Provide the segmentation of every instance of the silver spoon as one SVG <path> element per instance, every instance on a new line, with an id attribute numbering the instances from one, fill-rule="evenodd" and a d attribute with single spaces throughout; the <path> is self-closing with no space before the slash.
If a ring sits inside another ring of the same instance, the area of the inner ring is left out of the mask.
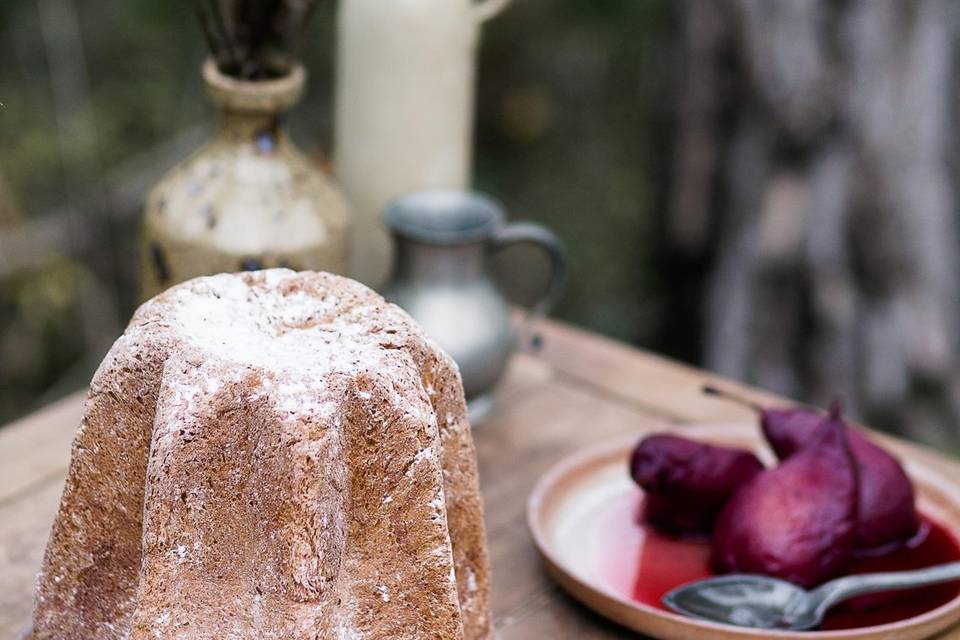
<path id="1" fill-rule="evenodd" d="M 705 579 L 680 586 L 667 593 L 662 600 L 667 607 L 681 614 L 696 618 L 739 626 L 767 629 L 800 630 L 811 629 L 819 626 L 827 610 L 839 603 L 857 595 L 925 586 L 960 579 L 960 561 L 917 570 L 907 571 L 852 575 L 829 581 L 810 591 L 783 580 L 762 575 L 734 574 Z"/>

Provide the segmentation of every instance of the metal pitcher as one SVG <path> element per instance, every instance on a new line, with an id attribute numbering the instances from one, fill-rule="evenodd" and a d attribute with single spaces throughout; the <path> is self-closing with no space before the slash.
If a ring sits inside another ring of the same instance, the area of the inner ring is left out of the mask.
<path id="1" fill-rule="evenodd" d="M 456 190 L 427 190 L 409 194 L 391 202 L 384 211 L 384 220 L 395 241 L 394 268 L 384 296 L 409 312 L 433 339 L 452 356 L 459 366 L 472 417 L 478 417 L 490 406 L 490 392 L 504 370 L 515 343 L 508 303 L 491 277 L 489 262 L 501 249 L 518 244 L 530 244 L 545 251 L 550 260 L 552 272 L 550 284 L 540 301 L 532 307 L 530 314 L 544 314 L 555 305 L 562 293 L 566 274 L 565 252 L 559 239 L 545 227 L 529 222 L 506 224 L 502 206 L 490 197 L 475 192 Z"/>

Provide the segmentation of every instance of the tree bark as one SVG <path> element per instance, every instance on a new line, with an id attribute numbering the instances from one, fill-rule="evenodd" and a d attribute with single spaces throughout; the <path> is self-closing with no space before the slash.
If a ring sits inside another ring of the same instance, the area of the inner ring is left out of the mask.
<path id="1" fill-rule="evenodd" d="M 683 6 L 683 70 L 668 215 L 671 247 L 705 264 L 697 291 L 681 290 L 674 295 L 701 298 L 701 359 L 709 368 L 823 405 L 839 395 L 854 413 L 878 426 L 941 444 L 960 440 L 957 392 L 960 388 L 958 259 L 957 198 L 951 161 L 959 140 L 952 106 L 957 95 L 954 69 L 960 11 L 950 0 L 686 0 Z"/>

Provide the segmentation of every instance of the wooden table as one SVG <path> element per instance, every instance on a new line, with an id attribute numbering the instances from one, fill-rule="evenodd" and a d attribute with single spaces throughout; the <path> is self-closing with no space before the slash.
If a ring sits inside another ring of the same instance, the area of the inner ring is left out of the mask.
<path id="1" fill-rule="evenodd" d="M 544 638 L 605 639 L 637 636 L 595 615 L 570 599 L 546 576 L 525 526 L 524 503 L 537 478 L 556 460 L 579 447 L 619 434 L 646 432 L 672 424 L 695 422 L 741 422 L 753 419 L 750 413 L 730 403 L 702 395 L 699 390 L 704 381 L 720 382 L 757 400 L 778 400 L 772 396 L 722 380 L 705 373 L 556 322 L 542 323 L 543 347 L 539 354 L 518 354 L 499 390 L 497 407 L 486 422 L 475 429 L 493 570 L 492 606 L 501 640 Z M 13 638 L 30 615 L 32 586 L 59 497 L 68 462 L 70 443 L 82 410 L 83 394 L 76 394 L 0 430 L 0 639 Z M 960 464 L 920 447 L 898 441 L 894 443 L 948 474 L 960 474 Z M 960 640 L 960 628 L 941 637 Z"/>

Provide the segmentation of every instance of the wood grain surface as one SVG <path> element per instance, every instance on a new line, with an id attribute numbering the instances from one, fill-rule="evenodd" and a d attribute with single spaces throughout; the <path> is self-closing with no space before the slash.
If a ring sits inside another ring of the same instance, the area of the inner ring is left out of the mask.
<path id="1" fill-rule="evenodd" d="M 500 640 L 637 638 L 636 634 L 605 620 L 568 598 L 546 575 L 524 522 L 525 501 L 537 479 L 557 460 L 580 447 L 619 434 L 642 434 L 672 423 L 752 421 L 752 413 L 728 402 L 702 395 L 698 389 L 706 382 L 721 384 L 760 401 L 781 401 L 777 397 L 549 320 L 540 324 L 544 347 L 536 354 L 517 354 L 498 392 L 496 408 L 486 422 L 475 429 L 493 572 L 492 605 Z M 33 579 L 39 567 L 50 524 L 56 509 L 69 459 L 70 444 L 82 410 L 83 394 L 72 395 L 0 430 L 0 639 L 14 638 L 30 616 Z M 927 449 L 897 441 L 941 473 L 960 475 L 960 463 Z M 941 640 L 960 640 L 960 628 L 941 636 Z"/>

